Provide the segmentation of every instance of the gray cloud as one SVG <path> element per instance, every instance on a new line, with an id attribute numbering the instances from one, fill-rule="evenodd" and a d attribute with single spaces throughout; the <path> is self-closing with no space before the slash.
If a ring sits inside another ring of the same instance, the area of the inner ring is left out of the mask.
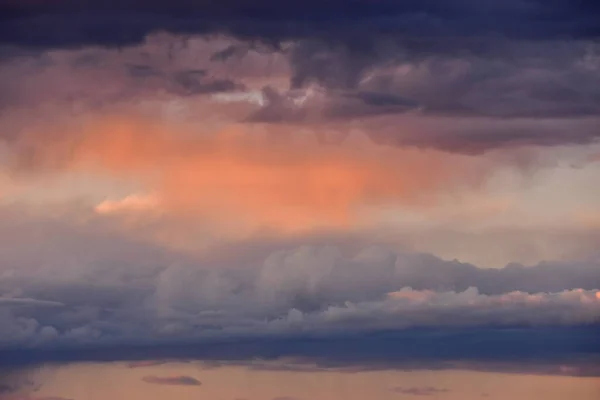
<path id="1" fill-rule="evenodd" d="M 266 96 L 267 104 L 252 117 L 250 121 L 301 123 L 342 120 L 349 121 L 366 117 L 396 115 L 381 121 L 361 121 L 361 125 L 376 142 L 393 145 L 414 145 L 466 152 L 521 145 L 554 145 L 570 143 L 588 143 L 597 139 L 597 131 L 592 126 L 597 124 L 600 107 L 598 71 L 600 58 L 597 43 L 592 41 L 574 42 L 500 42 L 488 44 L 497 53 L 481 53 L 476 50 L 418 53 L 405 43 L 372 42 L 375 55 L 351 48 L 347 45 L 330 46 L 317 42 L 299 42 L 290 49 L 290 63 L 292 67 L 291 90 L 287 95 L 270 91 Z M 301 106 L 292 99 L 305 92 Z M 356 126 L 340 125 L 340 130 L 347 132 Z M 414 111 L 409 118 L 401 118 L 408 111 Z M 413 132 L 415 122 L 423 127 Z"/>
<path id="2" fill-rule="evenodd" d="M 203 110 L 195 113 L 198 122 L 218 119 L 222 124 L 242 122 L 298 126 L 322 135 L 323 124 L 336 135 L 338 144 L 352 131 L 359 131 L 378 143 L 393 146 L 416 146 L 471 154 L 496 149 L 535 145 L 551 146 L 597 142 L 600 116 L 600 47 L 595 39 L 534 41 L 491 39 L 487 42 L 454 39 L 449 43 L 434 39 L 404 39 L 366 38 L 364 43 L 310 39 L 301 39 L 278 46 L 242 41 L 229 36 L 172 36 L 159 34 L 146 37 L 144 43 L 119 49 L 88 48 L 57 53 L 45 52 L 13 54 L 0 63 L 0 107 L 13 112 L 2 116 L 14 137 L 31 126 L 13 126 L 11 119 L 18 119 L 18 110 L 27 116 L 20 124 L 33 123 L 37 114 L 46 124 L 62 116 L 116 109 L 154 100 L 180 100 L 192 96 L 204 102 Z M 244 93 L 255 101 L 219 102 L 211 101 L 211 94 Z M 56 108 L 48 115 L 40 111 L 51 106 Z M 265 82 L 261 91 L 257 89 L 258 82 Z"/>
<path id="3" fill-rule="evenodd" d="M 121 46 L 139 41 L 149 32 L 163 30 L 184 34 L 229 32 L 247 38 L 276 42 L 283 39 L 309 37 L 341 38 L 359 44 L 361 38 L 367 35 L 400 35 L 404 36 L 463 37 L 500 36 L 541 39 L 550 38 L 590 37 L 598 35 L 598 6 L 592 1 L 569 2 L 565 0 L 546 2 L 539 0 L 524 3 L 518 0 L 482 3 L 472 0 L 458 0 L 446 2 L 443 6 L 434 1 L 409 1 L 381 0 L 375 5 L 367 0 L 332 0 L 324 2 L 312 1 L 290 1 L 284 6 L 273 0 L 248 1 L 244 0 L 229 0 L 221 2 L 192 2 L 188 0 L 143 2 L 139 0 L 119 1 L 88 1 L 84 3 L 73 0 L 60 0 L 52 3 L 30 2 L 24 4 L 15 0 L 6 0 L 1 3 L 3 22 L 0 38 L 6 43 L 30 46 L 59 47 L 90 45 Z M 63 29 L 58 33 L 55 26 L 59 26 Z"/>
<path id="4" fill-rule="evenodd" d="M 15 399 L 14 400 L 73 400 L 73 399 L 63 397 L 55 396 L 41 396 L 43 397 L 36 396 L 26 395 L 24 396 L 20 396 Z M 6 400 L 12 400 L 14 399 L 9 399 Z"/>
<path id="5" fill-rule="evenodd" d="M 33 392 L 39 389 L 41 385 L 34 379 L 35 371 L 32 369 L 7 369 L 0 367 L 0 398 L 13 394 L 28 392 Z"/>
<path id="6" fill-rule="evenodd" d="M 412 396 L 432 396 L 440 394 L 449 392 L 449 390 L 444 388 L 438 388 L 431 386 L 427 386 L 423 387 L 394 387 L 393 391 L 400 394 Z"/>
<path id="7" fill-rule="evenodd" d="M 65 305 L 59 302 L 38 300 L 34 299 L 26 298 L 20 298 L 0 297 L 0 307 L 60 307 Z"/>
<path id="8" fill-rule="evenodd" d="M 308 246 L 291 245 L 283 250 L 258 249 L 250 244 L 233 246 L 197 260 L 143 243 L 132 242 L 100 226 L 89 225 L 84 232 L 65 225 L 40 221 L 32 222 L 38 236 L 30 234 L 25 220 L 21 217 L 18 228 L 10 230 L 10 240 L 1 241 L 0 254 L 5 261 L 0 271 L 0 293 L 26 300 L 27 304 L 49 302 L 65 304 L 61 307 L 5 307 L 0 310 L 0 336 L 3 348 L 116 345 L 132 342 L 157 343 L 184 340 L 210 340 L 238 337 L 256 337 L 303 334 L 329 335 L 350 332 L 400 330 L 421 327 L 550 326 L 578 326 L 598 323 L 600 316 L 599 302 L 600 270 L 597 259 L 575 262 L 548 262 L 530 267 L 514 264 L 501 269 L 484 269 L 455 261 L 445 261 L 428 254 L 399 253 L 383 247 L 369 247 L 349 253 L 325 242 Z M 31 245 L 38 249 L 35 255 L 29 252 Z M 29 239 L 21 242 L 20 234 Z M 27 249 L 17 243 L 28 243 Z"/>
<path id="9" fill-rule="evenodd" d="M 147 376 L 142 378 L 144 382 L 152 384 L 164 385 L 187 386 L 200 386 L 201 382 L 195 378 L 188 376 L 161 377 L 157 376 Z"/>
<path id="10" fill-rule="evenodd" d="M 157 360 L 142 360 L 144 361 L 131 362 L 126 365 L 130 368 L 142 368 L 155 366 L 160 365 L 167 363 L 167 361 Z"/>

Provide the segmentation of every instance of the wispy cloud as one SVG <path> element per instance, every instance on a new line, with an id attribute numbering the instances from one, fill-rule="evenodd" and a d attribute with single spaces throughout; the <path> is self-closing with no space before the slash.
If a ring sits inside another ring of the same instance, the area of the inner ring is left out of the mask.
<path id="1" fill-rule="evenodd" d="M 27 298 L 9 297 L 0 297 L 0 307 L 62 307 L 65 305 L 63 303 L 54 301 L 43 300 Z"/>
<path id="2" fill-rule="evenodd" d="M 159 376 L 147 376 L 142 378 L 144 382 L 152 384 L 164 385 L 187 386 L 200 386 L 202 383 L 195 378 L 188 376 L 161 377 Z"/>
<path id="3" fill-rule="evenodd" d="M 431 396 L 438 395 L 443 393 L 447 393 L 450 391 L 445 388 L 439 388 L 431 386 L 424 386 L 422 387 L 394 387 L 393 391 L 404 395 L 419 396 Z"/>
<path id="4" fill-rule="evenodd" d="M 130 368 L 140 368 L 151 367 L 159 365 L 163 365 L 169 361 L 155 360 L 143 360 L 141 361 L 137 361 L 128 363 L 127 366 Z"/>

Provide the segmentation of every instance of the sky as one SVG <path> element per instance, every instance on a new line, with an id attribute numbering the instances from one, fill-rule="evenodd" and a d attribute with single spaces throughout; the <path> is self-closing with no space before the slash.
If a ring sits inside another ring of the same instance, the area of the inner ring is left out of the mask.
<path id="1" fill-rule="evenodd" d="M 64 399 L 208 397 L 235 400 L 394 398 L 538 398 L 597 397 L 600 359 L 600 91 L 600 7 L 589 0 L 312 0 L 279 2 L 271 0 L 0 0 L 0 400 Z M 280 389 L 286 378 L 294 391 Z M 351 368 L 360 383 L 348 378 Z"/>

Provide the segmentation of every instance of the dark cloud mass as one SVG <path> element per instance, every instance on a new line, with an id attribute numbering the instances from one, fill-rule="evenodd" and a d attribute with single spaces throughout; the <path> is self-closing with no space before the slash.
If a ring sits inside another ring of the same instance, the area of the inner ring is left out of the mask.
<path id="1" fill-rule="evenodd" d="M 4 42 L 30 45 L 57 46 L 85 44 L 123 45 L 139 41 L 150 31 L 167 30 L 177 33 L 199 33 L 232 32 L 248 37 L 273 40 L 289 37 L 348 34 L 358 28 L 362 32 L 441 36 L 457 36 L 499 35 L 515 37 L 544 38 L 569 37 L 590 37 L 598 34 L 599 10 L 596 2 L 584 0 L 575 1 L 559 0 L 550 1 L 534 0 L 487 1 L 459 0 L 444 2 L 435 1 L 365 0 L 293 1 L 283 3 L 273 0 L 177 1 L 91 1 L 61 0 L 49 2 L 5 0 L 1 4 L 5 21 L 1 36 Z M 51 28 L 61 26 L 60 32 Z"/>
<path id="2" fill-rule="evenodd" d="M 41 49 L 28 51 L 3 48 L 4 62 L 0 63 L 0 111 L 15 109 L 27 114 L 51 104 L 72 114 L 73 110 L 100 112 L 150 100 L 185 99 L 201 100 L 216 107 L 210 96 L 229 95 L 239 97 L 220 118 L 230 123 L 245 122 L 250 130 L 258 124 L 283 136 L 282 126 L 313 130 L 322 137 L 324 124 L 336 143 L 342 143 L 350 132 L 358 130 L 377 143 L 390 146 L 414 146 L 468 154 L 479 154 L 490 150 L 532 146 L 553 146 L 594 143 L 598 140 L 600 119 L 600 46 L 595 38 L 529 40 L 500 37 L 442 37 L 379 35 L 366 32 L 360 37 L 343 35 L 338 39 L 320 36 L 301 37 L 276 46 L 270 41 L 207 35 L 193 36 L 141 35 L 139 45 L 76 48 L 62 54 Z M 206 116 L 198 115 L 196 123 L 201 124 L 213 116 L 209 109 Z M 18 129 L 12 129 L 0 134 L 18 136 Z"/>
<path id="3" fill-rule="evenodd" d="M 416 329 L 368 334 L 341 334 L 329 336 L 302 337 L 298 336 L 205 341 L 198 340 L 171 344 L 157 343 L 146 345 L 138 343 L 119 346 L 84 346 L 36 349 L 0 349 L 1 360 L 10 367 L 27 366 L 42 363 L 57 363 L 89 361 L 104 362 L 164 358 L 172 360 L 200 360 L 217 365 L 242 365 L 258 370 L 305 370 L 328 368 L 342 368 L 364 370 L 395 368 L 408 370 L 456 368 L 501 371 L 524 371 L 547 374 L 586 376 L 600 376 L 599 364 L 600 350 L 597 339 L 599 329 L 598 325 L 585 327 L 549 328 L 491 328 L 469 329 Z M 280 359 L 291 360 L 283 365 L 271 363 Z M 573 368 L 565 369 L 571 363 Z"/>

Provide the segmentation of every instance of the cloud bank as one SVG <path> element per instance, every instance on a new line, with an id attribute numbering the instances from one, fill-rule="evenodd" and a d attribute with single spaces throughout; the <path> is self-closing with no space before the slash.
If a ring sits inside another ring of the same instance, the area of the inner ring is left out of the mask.
<path id="1" fill-rule="evenodd" d="M 441 5 L 433 1 L 426 2 L 386 0 L 378 1 L 376 5 L 365 0 L 314 2 L 291 1 L 284 6 L 273 0 L 252 1 L 236 0 L 220 2 L 163 1 L 143 2 L 138 0 L 105 2 L 95 1 L 82 2 L 65 0 L 51 2 L 35 1 L 22 2 L 7 0 L 1 3 L 6 24 L 1 36 L 4 42 L 33 46 L 70 46 L 86 44 L 119 45 L 134 43 L 151 31 L 164 30 L 184 34 L 200 33 L 233 32 L 241 36 L 274 40 L 293 37 L 328 36 L 357 36 L 356 32 L 366 32 L 402 35 L 437 36 L 504 36 L 533 39 L 598 36 L 598 8 L 593 1 L 581 1 L 573 3 L 564 0 L 551 2 L 537 1 L 526 2 L 508 1 L 503 3 L 467 1 L 452 1 Z M 60 35 L 47 28 L 62 22 L 64 26 Z M 31 27 L 44 27 L 49 30 L 45 36 Z M 126 23 L 133 13 L 137 13 L 136 24 Z M 364 28 L 357 31 L 350 28 L 356 26 Z M 77 19 L 67 17 L 77 15 Z"/>
<path id="2" fill-rule="evenodd" d="M 236 258 L 211 257 L 197 258 L 121 238 L 111 233 L 104 237 L 100 228 L 95 235 L 63 227 L 61 235 L 41 236 L 47 245 L 25 259 L 10 242 L 2 249 L 4 262 L 0 275 L 0 292 L 6 300 L 0 310 L 2 347 L 6 349 L 118 346 L 133 343 L 150 345 L 239 338 L 336 336 L 345 333 L 361 334 L 418 328 L 471 329 L 487 327 L 561 327 L 596 326 L 600 317 L 600 280 L 598 260 L 546 263 L 530 267 L 510 265 L 502 269 L 481 269 L 472 265 L 442 260 L 432 255 L 400 253 L 380 247 L 371 247 L 349 253 L 331 245 L 302 246 L 263 254 L 250 248 L 232 247 L 220 254 L 236 254 Z M 63 251 L 76 243 L 88 243 L 77 253 Z"/>

